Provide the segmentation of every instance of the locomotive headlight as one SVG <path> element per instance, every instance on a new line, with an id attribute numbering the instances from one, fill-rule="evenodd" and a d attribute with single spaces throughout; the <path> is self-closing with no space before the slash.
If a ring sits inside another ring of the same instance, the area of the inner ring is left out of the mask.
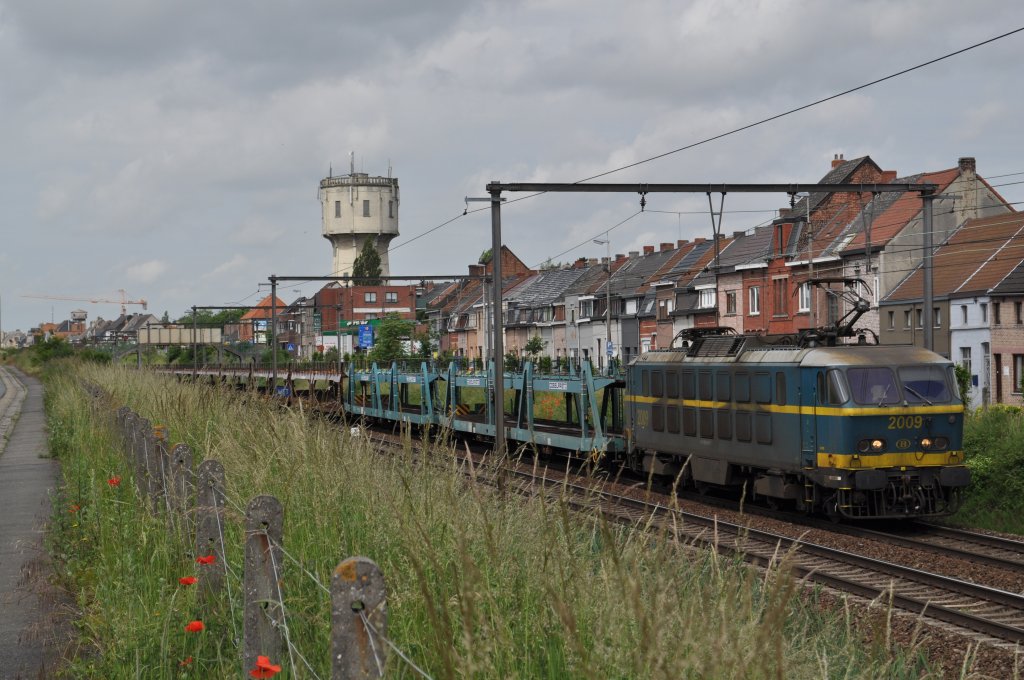
<path id="1" fill-rule="evenodd" d="M 927 437 L 921 438 L 921 444 L 922 448 L 926 449 L 930 449 L 933 445 L 933 440 Z"/>
<path id="2" fill-rule="evenodd" d="M 883 449 L 885 445 L 884 440 L 880 439 L 873 439 L 871 442 L 871 449 L 874 451 L 879 451 Z"/>
<path id="3" fill-rule="evenodd" d="M 857 448 L 860 453 L 867 453 L 871 447 L 871 443 L 869 439 L 859 440 Z"/>

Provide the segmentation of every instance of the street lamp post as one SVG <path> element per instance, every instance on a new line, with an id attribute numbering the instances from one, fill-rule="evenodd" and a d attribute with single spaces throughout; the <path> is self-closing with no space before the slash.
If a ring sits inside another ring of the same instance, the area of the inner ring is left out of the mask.
<path id="1" fill-rule="evenodd" d="M 605 239 L 593 239 L 594 243 L 600 245 L 606 245 L 607 249 L 607 254 L 605 266 L 607 274 L 606 285 L 606 310 L 605 314 L 606 336 L 606 344 L 605 353 L 608 365 L 607 367 L 609 375 L 611 372 L 611 355 L 608 348 L 611 341 L 610 318 L 610 287 L 611 271 L 610 267 L 611 263 L 610 250 L 610 237 L 607 232 Z"/>

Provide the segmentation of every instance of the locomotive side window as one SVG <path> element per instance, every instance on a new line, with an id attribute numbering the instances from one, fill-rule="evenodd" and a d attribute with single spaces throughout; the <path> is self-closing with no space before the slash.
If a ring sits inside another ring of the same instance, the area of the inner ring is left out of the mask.
<path id="1" fill-rule="evenodd" d="M 953 393 L 958 400 L 962 400 L 962 396 L 960 393 L 959 386 L 956 380 L 955 373 L 955 369 L 951 366 L 947 368 L 949 381 L 953 389 Z"/>
<path id="2" fill-rule="evenodd" d="M 651 378 L 651 395 L 654 397 L 662 397 L 664 393 L 663 384 L 664 374 L 660 371 L 653 371 Z"/>
<path id="3" fill-rule="evenodd" d="M 753 387 L 754 395 L 754 399 L 757 403 L 764 404 L 771 402 L 770 375 L 766 372 L 757 372 L 754 376 Z"/>
<path id="4" fill-rule="evenodd" d="M 735 418 L 736 440 L 743 442 L 750 442 L 752 437 L 751 434 L 751 413 L 748 411 L 736 411 Z"/>
<path id="5" fill-rule="evenodd" d="M 686 370 L 682 372 L 681 376 L 682 384 L 682 395 L 683 399 L 694 399 L 696 395 L 695 393 L 694 376 L 693 371 Z"/>
<path id="6" fill-rule="evenodd" d="M 720 409 L 716 409 L 716 422 L 718 434 L 718 438 L 723 439 L 732 439 L 731 409 L 722 408 Z"/>
<path id="7" fill-rule="evenodd" d="M 704 439 L 714 439 L 714 411 L 710 409 L 699 409 L 700 413 L 700 437 Z"/>
<path id="8" fill-rule="evenodd" d="M 827 378 L 825 372 L 819 371 L 817 375 L 817 403 L 820 405 L 840 405 L 845 403 L 850 398 L 841 372 L 837 370 L 833 369 L 828 371 Z"/>
<path id="9" fill-rule="evenodd" d="M 674 434 L 678 434 L 680 431 L 679 408 L 670 405 L 667 409 L 667 432 Z"/>
<path id="10" fill-rule="evenodd" d="M 850 368 L 846 370 L 854 400 L 859 404 L 877 405 L 894 404 L 901 401 L 900 390 L 896 387 L 895 376 L 892 370 L 886 367 L 872 367 L 868 368 Z"/>
<path id="11" fill-rule="evenodd" d="M 776 405 L 786 405 L 787 401 L 786 396 L 786 377 L 784 372 L 776 372 Z"/>
<path id="12" fill-rule="evenodd" d="M 899 378 L 903 386 L 904 396 L 908 403 L 928 403 L 941 402 L 945 403 L 950 401 L 950 392 L 946 383 L 942 367 L 925 365 L 902 367 L 898 369 Z"/>
<path id="13" fill-rule="evenodd" d="M 736 398 L 736 402 L 749 403 L 750 401 L 750 378 L 749 374 L 742 372 L 736 374 L 735 378 Z"/>
<path id="14" fill-rule="evenodd" d="M 712 390 L 712 375 L 710 371 L 700 371 L 698 377 L 699 399 L 703 401 L 710 401 L 713 399 Z"/>
<path id="15" fill-rule="evenodd" d="M 730 374 L 724 371 L 719 371 L 716 376 L 716 400 L 727 402 L 731 400 L 730 388 L 731 386 L 731 378 Z"/>
<path id="16" fill-rule="evenodd" d="M 772 444 L 772 421 L 771 414 L 767 413 L 756 413 L 756 428 L 757 442 L 761 444 Z"/>
<path id="17" fill-rule="evenodd" d="M 641 395 L 645 396 L 649 395 L 650 391 L 650 371 L 646 369 L 641 371 Z"/>
<path id="18" fill-rule="evenodd" d="M 666 388 L 666 396 L 669 398 L 674 399 L 679 397 L 679 381 L 677 372 L 673 371 L 666 372 L 665 384 Z M 676 431 L 678 433 L 678 425 Z"/>
<path id="19" fill-rule="evenodd" d="M 696 436 L 696 409 L 684 406 L 682 415 L 683 425 L 683 434 L 686 436 Z"/>
<path id="20" fill-rule="evenodd" d="M 652 416 L 651 421 L 653 430 L 659 432 L 664 432 L 664 406 L 660 404 L 652 404 Z"/>

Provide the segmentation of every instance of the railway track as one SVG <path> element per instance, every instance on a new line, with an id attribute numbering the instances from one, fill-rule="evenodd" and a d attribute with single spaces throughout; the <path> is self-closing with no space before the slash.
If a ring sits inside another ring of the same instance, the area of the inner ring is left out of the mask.
<path id="1" fill-rule="evenodd" d="M 788 564 L 798 578 L 872 600 L 879 600 L 900 609 L 945 623 L 973 637 L 986 636 L 993 641 L 1012 644 L 1024 643 L 1024 596 L 796 539 L 731 523 L 634 498 L 595 490 L 590 486 L 564 481 L 549 483 L 542 492 L 566 500 L 580 510 L 598 510 L 615 521 L 633 526 L 644 523 L 653 516 L 672 531 L 680 541 L 698 546 L 713 547 L 720 552 L 734 555 L 758 566 L 777 564 L 781 554 L 789 554 Z M 530 471 L 510 470 L 510 474 L 521 480 L 521 493 L 537 493 L 539 480 Z"/>
<path id="2" fill-rule="evenodd" d="M 925 523 L 917 523 L 910 526 L 906 532 L 864 530 L 859 534 L 869 538 L 877 538 L 894 544 L 947 556 L 951 556 L 989 565 L 1024 574 L 1024 541 L 1015 540 L 966 530 Z"/>

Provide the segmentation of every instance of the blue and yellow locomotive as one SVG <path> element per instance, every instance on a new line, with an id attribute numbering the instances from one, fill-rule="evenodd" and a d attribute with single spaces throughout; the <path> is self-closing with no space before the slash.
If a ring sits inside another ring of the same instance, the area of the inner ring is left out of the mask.
<path id="1" fill-rule="evenodd" d="M 939 516 L 953 513 L 971 476 L 964 464 L 962 445 L 963 409 L 951 363 L 936 353 L 917 348 L 859 344 L 818 346 L 814 343 L 770 344 L 766 337 L 694 332 L 681 349 L 650 352 L 633 361 L 627 373 L 628 435 L 633 464 L 650 473 L 677 475 L 701 489 L 712 487 L 742 487 L 773 504 L 789 503 L 803 510 L 854 519 Z"/>

